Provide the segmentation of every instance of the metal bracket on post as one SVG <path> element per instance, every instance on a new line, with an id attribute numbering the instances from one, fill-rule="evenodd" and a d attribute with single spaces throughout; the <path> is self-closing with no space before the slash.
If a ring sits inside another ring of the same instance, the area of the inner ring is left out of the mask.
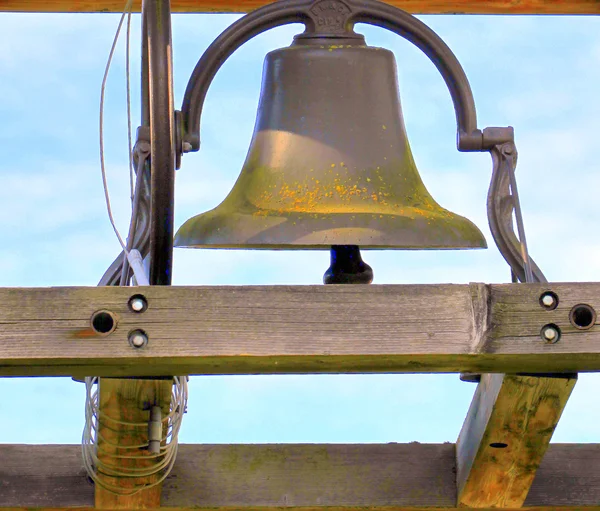
<path id="1" fill-rule="evenodd" d="M 513 274 L 522 282 L 546 282 L 547 280 L 541 270 L 529 255 L 516 181 L 515 172 L 517 160 L 517 152 L 511 127 L 507 137 L 498 136 L 500 128 L 489 128 L 484 130 L 484 134 L 489 130 L 489 135 L 486 149 L 490 152 L 493 162 L 493 171 L 487 201 L 488 221 L 493 238 L 500 252 L 510 267 Z M 517 224 L 518 237 L 514 230 L 513 213 Z"/>

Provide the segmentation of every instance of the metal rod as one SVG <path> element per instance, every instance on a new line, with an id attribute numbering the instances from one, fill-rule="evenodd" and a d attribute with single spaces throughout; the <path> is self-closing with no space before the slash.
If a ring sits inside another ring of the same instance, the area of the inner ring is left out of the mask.
<path id="1" fill-rule="evenodd" d="M 151 145 L 151 208 L 150 247 L 150 283 L 154 285 L 169 285 L 171 281 L 174 223 L 174 184 L 175 178 L 174 135 L 174 115 L 172 81 L 171 30 L 171 21 L 170 0 L 144 0 L 142 6 L 142 19 L 146 29 L 143 36 L 146 40 L 142 47 L 147 57 L 147 66 L 142 65 L 142 75 L 144 79 L 144 68 L 147 69 L 147 89 L 142 84 L 142 99 L 149 108 L 142 113 L 142 122 L 149 122 Z"/>
<path id="2" fill-rule="evenodd" d="M 524 225 L 518 192 L 513 160 L 512 156 L 507 163 L 510 179 L 510 186 L 513 197 L 515 216 L 519 238 L 521 253 L 524 262 L 525 282 L 530 283 L 534 281 L 526 239 Z"/>
<path id="3" fill-rule="evenodd" d="M 149 92 L 148 48 L 147 27 L 147 22 L 145 9 L 143 7 L 141 18 L 142 47 L 141 48 L 141 126 L 150 127 L 150 115 Z M 144 1 L 144 7 L 148 1 Z"/>

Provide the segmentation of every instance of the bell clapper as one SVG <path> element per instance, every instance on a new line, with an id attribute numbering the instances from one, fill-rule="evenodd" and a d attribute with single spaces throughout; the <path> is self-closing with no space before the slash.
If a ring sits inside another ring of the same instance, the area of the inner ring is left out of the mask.
<path id="1" fill-rule="evenodd" d="M 368 284 L 372 283 L 373 277 L 373 271 L 371 267 L 362 260 L 359 246 L 355 245 L 332 245 L 330 251 L 330 257 L 331 263 L 329 268 L 325 273 L 323 279 L 324 284 Z"/>

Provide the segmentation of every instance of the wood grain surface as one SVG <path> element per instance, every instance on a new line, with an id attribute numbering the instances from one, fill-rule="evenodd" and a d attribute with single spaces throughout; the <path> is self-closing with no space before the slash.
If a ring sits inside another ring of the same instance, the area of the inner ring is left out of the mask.
<path id="1" fill-rule="evenodd" d="M 325 508 L 342 509 L 367 507 L 384 511 L 427 508 L 455 509 L 457 495 L 455 481 L 456 460 L 454 444 L 412 444 L 324 445 L 182 445 L 174 470 L 163 486 L 162 505 L 166 508 L 191 508 L 266 509 L 289 507 L 304 510 Z M 80 446 L 29 446 L 0 444 L 0 508 L 15 506 L 25 508 L 93 507 L 94 501 L 93 487 L 87 480 L 80 461 Z M 600 506 L 600 444 L 551 444 L 538 472 L 524 507 L 535 507 L 536 511 L 565 510 L 597 510 Z"/>
<path id="2" fill-rule="evenodd" d="M 539 377 L 493 374 L 485 374 L 481 378 L 457 442 L 457 470 L 458 504 L 473 508 L 517 508 L 522 506 L 526 499 L 539 467 L 546 452 L 555 428 L 577 380 L 576 375 L 553 377 Z"/>
<path id="3" fill-rule="evenodd" d="M 165 417 L 169 412 L 171 398 L 172 380 L 151 380 L 100 378 L 99 387 L 99 407 L 100 413 L 98 443 L 98 458 L 109 466 L 115 466 L 119 469 L 128 471 L 152 467 L 155 460 L 147 449 L 140 448 L 132 451 L 132 446 L 140 446 L 148 443 L 148 426 L 131 426 L 122 423 L 148 423 L 151 406 L 160 406 Z M 161 484 L 142 490 L 132 495 L 120 495 L 98 484 L 95 488 L 95 506 L 101 508 L 134 510 L 160 507 L 161 498 Z M 110 488 L 117 488 L 124 493 L 131 492 L 142 485 L 155 483 L 159 479 L 160 474 L 143 478 L 115 477 L 99 473 L 99 478 Z M 129 456 L 133 454 L 142 456 L 136 459 L 116 458 L 114 456 Z"/>
<path id="4" fill-rule="evenodd" d="M 412 13 L 433 14 L 446 14 L 459 13 L 484 14 L 600 14 L 600 3 L 596 0 L 388 0 L 387 3 Z M 33 12 L 120 12 L 125 4 L 125 0 L 0 0 L 0 11 Z M 267 0 L 172 0 L 172 12 L 247 12 L 272 2 Z M 141 3 L 137 0 L 134 4 L 134 9 L 139 12 Z"/>
<path id="5" fill-rule="evenodd" d="M 124 288 L 34 288 L 0 289 L 0 375 L 13 376 L 52 375 L 148 376 L 186 374 L 397 372 L 495 372 L 514 373 L 600 371 L 600 330 L 597 324 L 583 331 L 571 326 L 568 313 L 575 304 L 586 303 L 600 310 L 600 283 L 562 284 L 323 286 L 172 287 Z M 117 328 L 109 335 L 97 335 L 90 326 L 90 319 L 97 310 L 110 310 L 117 319 Z M 128 297 L 139 292 L 146 294 L 150 306 L 142 315 L 128 310 Z M 561 299 L 558 308 L 549 312 L 539 305 L 539 296 L 545 289 L 553 289 Z M 540 329 L 551 322 L 562 330 L 561 340 L 551 345 L 540 338 Z M 145 330 L 150 340 L 147 346 L 137 350 L 128 343 L 128 333 L 136 328 Z"/>

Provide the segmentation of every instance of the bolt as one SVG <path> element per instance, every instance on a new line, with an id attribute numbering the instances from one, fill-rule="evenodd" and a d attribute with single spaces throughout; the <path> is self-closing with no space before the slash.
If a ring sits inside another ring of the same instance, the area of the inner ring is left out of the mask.
<path id="1" fill-rule="evenodd" d="M 546 294 L 548 295 L 544 295 L 542 299 L 542 303 L 547 307 L 552 307 L 554 304 L 554 298 L 550 295 Z"/>
<path id="2" fill-rule="evenodd" d="M 554 305 L 555 301 L 554 297 L 553 296 L 549 294 L 545 294 L 542 299 L 542 303 L 547 307 L 551 307 Z"/>
<path id="3" fill-rule="evenodd" d="M 540 305 L 544 308 L 548 310 L 555 310 L 558 305 L 558 296 L 554 292 L 548 291 L 543 293 L 540 297 Z"/>
<path id="4" fill-rule="evenodd" d="M 511 144 L 507 144 L 502 147 L 502 151 L 505 155 L 509 155 L 513 154 L 513 148 Z"/>
<path id="5" fill-rule="evenodd" d="M 148 304 L 144 296 L 140 295 L 135 295 L 129 300 L 129 304 L 130 308 L 133 312 L 140 313 L 144 312 L 147 308 Z"/>
<path id="6" fill-rule="evenodd" d="M 192 150 L 192 144 L 188 142 L 183 142 L 182 146 L 183 152 L 191 152 Z"/>
<path id="7" fill-rule="evenodd" d="M 550 324 L 543 327 L 541 331 L 541 336 L 546 342 L 551 343 L 555 343 L 559 340 L 560 336 L 560 330 L 554 325 Z"/>
<path id="8" fill-rule="evenodd" d="M 146 333 L 141 330 L 135 330 L 130 333 L 128 338 L 130 345 L 134 348 L 138 349 L 144 347 L 148 342 L 148 337 Z"/>

